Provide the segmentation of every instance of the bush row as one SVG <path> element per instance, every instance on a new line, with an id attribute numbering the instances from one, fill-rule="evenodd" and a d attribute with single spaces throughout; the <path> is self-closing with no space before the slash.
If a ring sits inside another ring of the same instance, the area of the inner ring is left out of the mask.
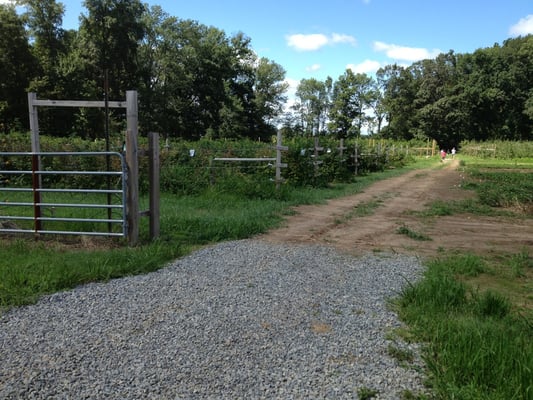
<path id="1" fill-rule="evenodd" d="M 460 144 L 460 151 L 462 154 L 481 158 L 488 158 L 511 159 L 533 157 L 533 141 L 493 141 L 487 142 L 465 141 Z"/>
<path id="2" fill-rule="evenodd" d="M 213 187 L 223 191 L 244 191 L 246 195 L 257 197 L 267 196 L 271 193 L 275 174 L 275 161 L 238 162 L 216 161 L 215 158 L 275 158 L 275 139 L 270 143 L 241 140 L 236 141 L 203 139 L 195 142 L 162 139 L 160 155 L 161 171 L 161 190 L 177 194 L 196 194 Z M 334 182 L 350 182 L 358 175 L 403 165 L 410 157 L 408 143 L 378 141 L 370 139 L 346 140 L 342 146 L 339 140 L 328 137 L 320 137 L 318 141 L 313 138 L 294 138 L 282 143 L 289 148 L 282 153 L 282 162 L 288 166 L 282 169 L 284 186 L 303 186 L 322 187 Z M 53 171 L 62 170 L 105 170 L 105 157 L 70 157 L 42 157 L 42 169 Z M 77 138 L 61 138 L 40 136 L 41 151 L 81 152 L 86 151 L 105 151 L 105 141 L 88 141 Z M 84 175 L 46 175 L 42 178 L 45 186 L 52 187 L 98 188 L 103 186 L 102 178 Z M 0 138 L 0 152 L 30 152 L 30 134 L 11 134 Z M 31 157 L 2 156 L 0 169 L 13 170 L 31 170 Z M 148 189 L 147 158 L 141 156 L 140 180 L 141 192 Z M 123 137 L 116 135 L 110 139 L 110 151 L 123 152 Z M 29 185 L 30 176 L 24 175 L 10 185 Z M 119 158 L 111 157 L 111 165 L 114 170 L 120 170 Z M 147 148 L 146 138 L 139 138 L 140 148 Z M 4 184 L 7 178 L 3 176 Z"/>

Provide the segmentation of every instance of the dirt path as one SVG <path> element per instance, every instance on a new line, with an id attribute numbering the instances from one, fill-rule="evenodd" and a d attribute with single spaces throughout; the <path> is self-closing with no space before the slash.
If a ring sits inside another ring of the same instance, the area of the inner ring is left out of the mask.
<path id="1" fill-rule="evenodd" d="M 476 195 L 472 192 L 461 188 L 463 178 L 457 160 L 449 160 L 443 167 L 412 171 L 401 176 L 377 182 L 358 194 L 329 201 L 326 205 L 302 206 L 295 208 L 296 214 L 287 218 L 285 226 L 261 236 L 262 239 L 273 242 L 306 243 L 327 244 L 346 252 L 356 254 L 372 251 L 382 251 L 429 256 L 455 249 L 480 253 L 489 251 L 500 252 L 518 252 L 524 249 L 533 247 L 533 225 L 530 219 L 495 217 L 483 217 L 467 214 L 427 218 L 414 215 L 410 212 L 425 210 L 429 204 L 437 200 L 447 201 L 465 199 Z M 407 228 L 411 231 L 425 236 L 430 240 L 417 240 L 397 232 L 400 227 Z M 368 209 L 368 215 L 361 216 L 364 209 Z"/>

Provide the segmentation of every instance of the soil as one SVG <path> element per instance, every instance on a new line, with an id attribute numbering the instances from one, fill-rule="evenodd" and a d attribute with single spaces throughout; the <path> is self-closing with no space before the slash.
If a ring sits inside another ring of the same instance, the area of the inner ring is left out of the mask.
<path id="1" fill-rule="evenodd" d="M 533 226 L 530 210 L 518 210 L 517 217 L 492 217 L 466 214 L 432 217 L 425 217 L 415 212 L 426 210 L 429 204 L 436 201 L 451 201 L 475 198 L 475 193 L 461 188 L 464 178 L 457 159 L 447 161 L 432 168 L 412 171 L 400 176 L 377 182 L 365 189 L 362 193 L 332 200 L 324 205 L 310 205 L 295 207 L 295 214 L 287 218 L 283 226 L 260 236 L 264 241 L 307 244 L 312 243 L 332 246 L 341 251 L 356 255 L 371 252 L 390 252 L 429 257 L 452 251 L 461 251 L 481 254 L 489 252 L 499 253 L 515 253 L 533 249 Z M 411 232 L 419 236 L 415 238 L 397 232 L 400 228 L 405 232 Z M 362 209 L 370 207 L 369 215 L 359 216 Z"/>

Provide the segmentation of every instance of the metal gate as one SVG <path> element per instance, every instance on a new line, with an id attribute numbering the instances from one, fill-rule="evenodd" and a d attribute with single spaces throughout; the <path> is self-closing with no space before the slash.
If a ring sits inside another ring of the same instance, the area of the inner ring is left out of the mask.
<path id="1" fill-rule="evenodd" d="M 112 237 L 127 237 L 127 226 L 126 194 L 127 186 L 127 168 L 124 157 L 120 152 L 0 152 L 0 233 L 20 233 L 107 236 Z M 117 158 L 119 166 L 114 171 L 57 169 L 42 166 L 58 164 L 43 162 L 47 159 L 58 158 L 64 160 L 59 163 L 67 166 L 69 157 L 102 157 Z M 108 185 L 103 189 L 91 185 L 91 188 L 65 188 L 50 181 L 82 177 L 86 180 L 115 180 L 112 186 Z M 106 197 L 108 202 L 84 201 L 88 196 L 93 198 Z M 60 224 L 60 229 L 47 227 Z M 15 168 L 19 165 L 24 165 L 24 168 Z M 79 229 L 86 226 L 87 230 Z M 109 200 L 112 195 L 114 201 Z"/>

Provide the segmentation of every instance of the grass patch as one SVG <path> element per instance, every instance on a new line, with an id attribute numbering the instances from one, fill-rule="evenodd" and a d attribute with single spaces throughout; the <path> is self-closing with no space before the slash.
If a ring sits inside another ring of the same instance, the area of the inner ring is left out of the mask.
<path id="1" fill-rule="evenodd" d="M 337 224 L 341 224 L 351 220 L 354 218 L 358 218 L 373 215 L 375 211 L 383 202 L 382 200 L 371 200 L 366 202 L 362 202 L 355 206 L 354 206 L 352 210 L 341 217 L 340 218 L 336 218 L 335 223 Z"/>
<path id="2" fill-rule="evenodd" d="M 404 225 L 401 225 L 396 231 L 396 233 L 404 235 L 414 240 L 421 241 L 431 241 L 432 239 L 428 236 L 424 234 L 414 231 L 408 227 Z"/>
<path id="3" fill-rule="evenodd" d="M 418 340 L 427 343 L 424 355 L 430 378 L 430 384 L 438 398 L 491 399 L 530 399 L 533 392 L 533 383 L 531 379 L 533 368 L 533 314 L 530 309 L 518 311 L 509 297 L 499 291 L 473 284 L 481 278 L 501 281 L 503 276 L 495 274 L 505 266 L 496 264 L 494 260 L 483 260 L 476 255 L 455 255 L 430 262 L 423 279 L 406 287 L 396 302 L 401 318 L 408 323 Z M 526 257 L 522 255 L 517 257 L 522 260 Z M 529 261 L 519 261 L 528 265 Z"/>
<path id="4" fill-rule="evenodd" d="M 436 201 L 429 204 L 428 208 L 422 211 L 413 213 L 422 217 L 436 217 L 447 216 L 464 213 L 483 216 L 498 216 L 511 217 L 515 215 L 514 213 L 510 211 L 500 210 L 485 204 L 480 203 L 478 200 L 472 199 L 464 199 L 466 200 L 446 201 Z"/>
<path id="5" fill-rule="evenodd" d="M 468 176 L 464 186 L 467 189 L 475 190 L 478 195 L 480 204 L 495 207 L 515 207 L 519 205 L 529 208 L 533 202 L 533 163 L 527 162 L 523 162 L 519 164 L 517 162 L 501 161 L 482 162 L 477 160 L 466 166 L 465 170 Z"/>
<path id="6" fill-rule="evenodd" d="M 461 186 L 463 189 L 476 191 L 476 199 L 470 199 L 454 201 L 436 201 L 429 204 L 427 209 L 413 214 L 423 217 L 439 217 L 466 213 L 475 215 L 505 217 L 531 217 L 533 208 L 533 162 L 524 159 L 520 162 L 505 160 L 483 160 L 467 158 L 468 162 L 464 160 L 459 161 L 464 174 L 465 180 Z"/>
<path id="7" fill-rule="evenodd" d="M 171 246 L 158 242 L 136 248 L 118 248 L 107 250 L 71 250 L 63 248 L 58 248 L 48 242 L 34 242 L 21 239 L 13 242 L 0 241 L 0 248 L 2 255 L 0 259 L 0 308 L 29 304 L 35 301 L 42 295 L 72 288 L 80 284 L 96 281 L 104 281 L 128 275 L 147 273 L 158 269 L 171 259 L 179 257 L 187 253 L 189 249 L 179 245 Z"/>

